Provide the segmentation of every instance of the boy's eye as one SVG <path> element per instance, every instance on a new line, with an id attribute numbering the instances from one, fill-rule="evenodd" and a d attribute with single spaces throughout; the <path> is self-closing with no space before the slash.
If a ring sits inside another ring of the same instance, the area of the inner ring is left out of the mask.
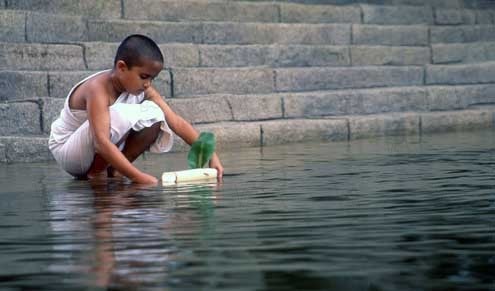
<path id="1" fill-rule="evenodd" d="M 147 79 L 149 79 L 151 76 L 144 74 L 139 76 L 141 77 L 140 78 L 144 80 Z"/>

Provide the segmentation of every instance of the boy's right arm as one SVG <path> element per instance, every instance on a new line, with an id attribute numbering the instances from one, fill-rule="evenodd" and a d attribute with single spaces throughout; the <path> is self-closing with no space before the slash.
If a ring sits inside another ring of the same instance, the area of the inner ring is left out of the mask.
<path id="1" fill-rule="evenodd" d="M 86 105 L 88 115 L 88 119 L 94 138 L 96 152 L 100 155 L 111 165 L 122 174 L 131 179 L 133 182 L 147 184 L 155 184 L 159 181 L 154 177 L 142 172 L 133 165 L 122 153 L 115 144 L 112 143 L 110 139 L 110 119 L 108 99 L 100 92 L 95 92 L 92 94 L 88 94 Z"/>

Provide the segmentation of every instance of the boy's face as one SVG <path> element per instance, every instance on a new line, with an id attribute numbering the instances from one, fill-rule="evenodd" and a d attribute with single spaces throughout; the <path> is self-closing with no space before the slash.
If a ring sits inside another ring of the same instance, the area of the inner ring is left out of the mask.
<path id="1" fill-rule="evenodd" d="M 163 63 L 158 61 L 154 61 L 149 59 L 143 59 L 140 65 L 136 65 L 130 68 L 122 61 L 116 65 L 120 74 L 120 80 L 122 85 L 126 91 L 134 95 L 138 95 L 145 91 L 149 87 L 150 87 L 153 80 L 160 72 L 163 68 Z"/>

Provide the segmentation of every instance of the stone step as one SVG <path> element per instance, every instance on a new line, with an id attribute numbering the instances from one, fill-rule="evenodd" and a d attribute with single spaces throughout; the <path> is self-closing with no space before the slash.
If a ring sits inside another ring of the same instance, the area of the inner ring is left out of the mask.
<path id="1" fill-rule="evenodd" d="M 435 26 L 431 27 L 431 34 L 430 39 L 432 44 L 445 43 L 461 43 L 482 42 L 486 42 L 495 41 L 495 25 L 460 25 L 458 26 Z"/>
<path id="2" fill-rule="evenodd" d="M 79 16 L 56 15 L 37 13 L 29 13 L 7 10 L 0 10 L 0 18 L 1 26 L 0 42 L 64 43 L 94 41 L 119 42 L 126 36 L 133 33 L 144 33 L 150 36 L 159 43 L 193 43 L 216 44 L 266 44 L 347 45 L 351 44 L 364 45 L 421 46 L 429 46 L 429 25 L 394 25 L 340 24 L 259 23 L 215 22 L 175 22 L 153 21 L 137 21 L 117 19 L 107 19 L 103 20 L 93 19 L 86 20 Z M 452 27 L 432 27 L 432 42 L 446 42 L 452 33 L 442 31 L 452 29 Z M 481 29 L 487 35 L 495 26 L 489 25 L 477 26 L 458 26 L 463 30 Z"/>
<path id="3" fill-rule="evenodd" d="M 430 65 L 425 68 L 425 83 L 428 85 L 440 85 L 438 84 L 449 85 L 476 84 L 491 83 L 495 82 L 495 62 L 487 62 L 483 63 L 464 64 L 454 65 Z"/>
<path id="4" fill-rule="evenodd" d="M 193 124 L 270 120 L 286 118 L 317 118 L 333 116 L 373 114 L 414 111 L 423 112 L 442 110 L 452 110 L 465 109 L 477 104 L 484 104 L 495 103 L 495 83 L 484 85 L 446 86 L 411 87 L 379 88 L 354 90 L 321 91 L 294 93 L 285 93 L 246 95 L 234 95 L 224 94 L 220 95 L 198 96 L 187 98 L 168 98 L 167 102 L 175 112 Z M 49 134 L 51 123 L 59 116 L 65 100 L 61 98 L 42 97 L 16 101 L 0 103 L 0 135 L 25 134 Z"/>
<path id="5" fill-rule="evenodd" d="M 451 111 L 421 112 L 410 112 L 364 115 L 350 115 L 328 118 L 306 119 L 284 119 L 248 122 L 221 122 L 194 126 L 200 131 L 209 131 L 214 133 L 217 139 L 217 147 L 218 151 L 243 147 L 252 147 L 299 142 L 320 141 L 346 141 L 365 138 L 394 135 L 419 135 L 427 133 L 433 133 L 453 131 L 472 130 L 483 128 L 495 128 L 495 106 L 478 106 L 471 109 Z M 48 149 L 48 136 L 14 135 L 12 136 L 0 136 L 0 163 L 25 162 L 54 161 Z M 189 147 L 180 138 L 176 138 L 173 151 L 186 151 Z"/>
<path id="6" fill-rule="evenodd" d="M 380 65 L 422 65 L 429 64 L 431 60 L 431 49 L 426 47 L 388 46 L 371 46 L 363 45 L 343 46 L 321 45 L 206 45 L 184 44 L 164 44 L 160 46 L 164 56 L 166 68 L 183 67 L 242 67 L 265 66 L 276 68 L 281 67 L 301 67 L 316 66 L 320 67 L 345 66 L 353 66 Z M 111 68 L 118 43 L 84 42 L 77 44 L 2 43 L 0 41 L 0 70 L 31 70 L 42 71 L 65 70 L 69 71 L 92 70 L 101 70 Z M 437 54 L 436 59 L 441 58 L 446 59 L 462 51 L 454 49 L 450 50 L 444 45 L 435 45 L 434 50 Z M 479 46 L 472 46 L 466 45 L 463 50 L 464 54 L 478 56 Z M 486 53 L 491 53 L 487 46 Z"/>
<path id="7" fill-rule="evenodd" d="M 439 44 L 432 45 L 432 62 L 435 64 L 444 64 L 467 63 L 473 63 L 491 61 L 495 61 L 495 42 L 476 42 L 472 43 L 461 43 Z"/>
<path id="8" fill-rule="evenodd" d="M 358 23 L 381 24 L 472 24 L 476 23 L 477 10 L 469 9 L 460 9 L 456 6 L 434 7 L 429 5 L 411 6 L 415 3 L 392 3 L 373 1 L 351 1 L 324 5 L 288 3 L 278 2 L 253 2 L 185 0 L 146 0 L 142 1 L 126 0 L 121 1 L 117 0 L 107 1 L 90 0 L 74 2 L 73 0 L 57 0 L 46 2 L 35 0 L 19 0 L 9 2 L 1 8 L 15 10 L 21 10 L 82 16 L 93 19 L 118 19 L 176 21 L 221 21 L 244 22 L 275 22 L 298 23 Z M 482 12 L 480 19 L 487 19 Z"/>

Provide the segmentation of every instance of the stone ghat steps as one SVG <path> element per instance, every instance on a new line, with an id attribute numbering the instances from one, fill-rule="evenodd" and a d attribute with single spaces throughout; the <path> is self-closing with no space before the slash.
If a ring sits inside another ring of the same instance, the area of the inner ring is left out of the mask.
<path id="1" fill-rule="evenodd" d="M 120 19 L 172 21 L 223 21 L 246 22 L 324 23 L 357 23 L 380 24 L 470 24 L 492 22 L 494 13 L 484 9 L 488 6 L 472 5 L 473 1 L 469 1 L 470 5 L 456 5 L 455 0 L 443 1 L 451 5 L 436 5 L 438 1 L 396 1 L 355 1 L 343 0 L 318 3 L 314 1 L 307 1 L 303 4 L 275 1 L 256 1 L 252 2 L 234 1 L 173 0 L 144 0 L 140 1 L 128 0 L 109 0 L 105 1 L 89 0 L 82 1 L 62 0 L 43 1 L 35 0 L 15 0 L 0 4 L 0 8 L 11 10 L 29 11 L 49 13 L 56 11 L 61 14 L 76 16 L 82 16 L 93 19 Z"/>
<path id="2" fill-rule="evenodd" d="M 223 122 L 211 124 L 202 124 L 195 127 L 200 131 L 209 131 L 214 133 L 217 139 L 217 147 L 220 151 L 226 149 L 235 149 L 241 147 L 263 146 L 288 143 L 311 141 L 348 141 L 363 138 L 396 135 L 419 136 L 423 134 L 438 132 L 466 130 L 472 130 L 495 127 L 495 106 L 479 106 L 464 110 L 427 112 L 409 112 L 367 115 L 351 115 L 327 118 L 270 120 L 249 122 Z M 28 162 L 51 161 L 54 160 L 47 147 L 48 141 L 48 136 L 0 136 L 0 162 L 6 163 L 15 162 Z M 185 151 L 189 148 L 177 137 L 173 151 Z"/>
<path id="3" fill-rule="evenodd" d="M 174 111 L 195 125 L 202 124 L 212 124 L 224 122 L 251 122 L 264 120 L 335 117 L 349 115 L 360 115 L 394 113 L 411 111 L 420 112 L 455 110 L 465 109 L 480 104 L 495 104 L 495 84 L 483 85 L 441 86 L 425 86 L 343 90 L 331 91 L 294 92 L 269 94 L 239 95 L 223 94 L 219 95 L 199 96 L 188 98 L 168 98 L 167 101 Z M 41 97 L 0 103 L 0 135 L 13 135 L 17 134 L 36 135 L 48 134 L 50 130 L 50 125 L 58 116 L 65 102 L 64 98 Z"/>
<path id="4" fill-rule="evenodd" d="M 216 94 L 228 94 L 237 95 L 282 93 L 287 94 L 301 92 L 352 89 L 400 87 L 413 86 L 450 85 L 470 85 L 495 83 L 495 62 L 448 65 L 406 66 L 378 66 L 279 68 L 257 67 L 231 68 L 173 68 L 161 72 L 154 83 L 156 88 L 166 97 L 180 98 L 198 96 L 206 96 Z M 0 100 L 7 101 L 19 100 L 46 96 L 51 97 L 64 98 L 71 87 L 94 71 L 5 71 L 0 71 Z"/>
<path id="5" fill-rule="evenodd" d="M 233 44 L 310 44 L 347 45 L 352 44 L 365 45 L 422 46 L 439 43 L 459 43 L 495 40 L 495 19 L 494 15 L 466 17 L 444 16 L 445 20 L 437 20 L 441 25 L 427 23 L 423 24 L 402 25 L 393 23 L 360 23 L 356 24 L 346 23 L 267 23 L 259 22 L 195 21 L 177 22 L 121 19 L 89 19 L 84 17 L 59 14 L 50 14 L 12 10 L 0 10 L 0 42 L 39 43 L 66 43 L 95 41 L 112 42 L 119 42 L 126 36 L 133 33 L 145 33 L 160 43 Z M 490 13 L 495 10 L 478 11 L 478 13 Z M 456 16 L 458 11 L 454 10 L 449 12 Z"/>

